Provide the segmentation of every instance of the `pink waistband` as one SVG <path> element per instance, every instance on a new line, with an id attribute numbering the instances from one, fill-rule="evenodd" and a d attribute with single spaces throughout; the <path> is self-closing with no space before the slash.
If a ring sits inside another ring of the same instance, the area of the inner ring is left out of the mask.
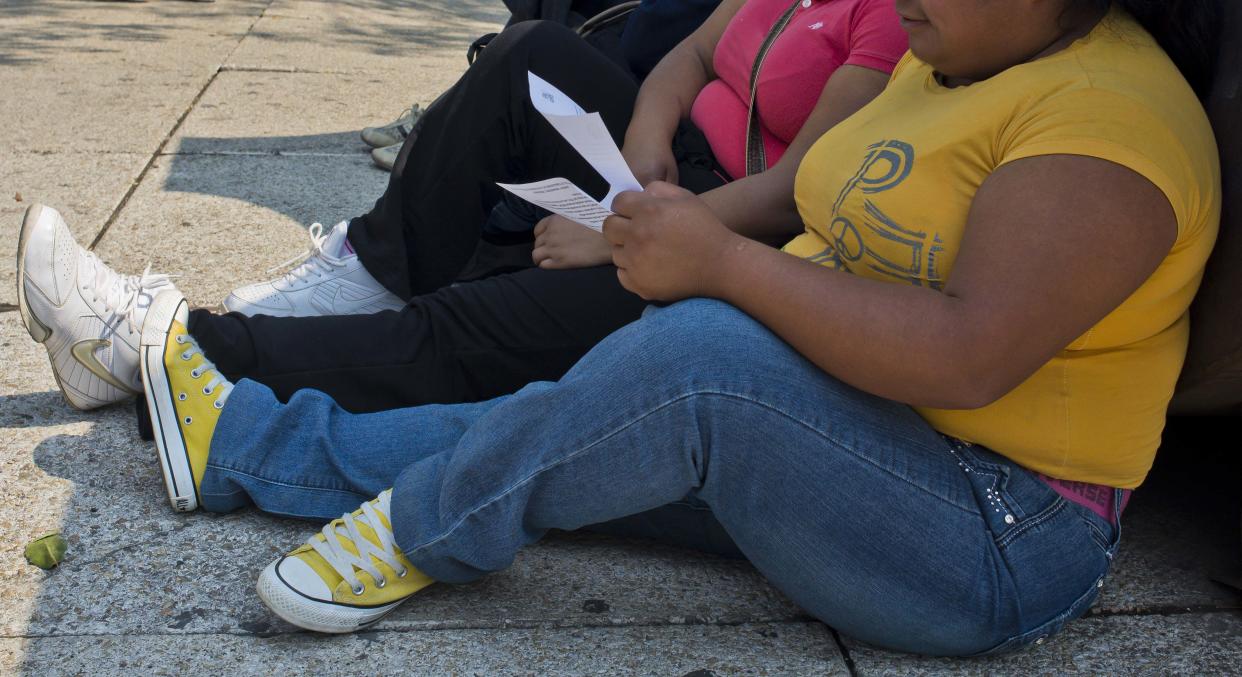
<path id="1" fill-rule="evenodd" d="M 1114 488 L 1103 485 L 1059 479 L 1042 474 L 1036 475 L 1065 499 L 1087 508 L 1111 524 L 1115 525 L 1121 513 L 1125 508 L 1132 494 L 1132 490 L 1123 490 L 1121 504 L 1117 514 L 1113 515 L 1114 503 L 1113 505 Z"/>

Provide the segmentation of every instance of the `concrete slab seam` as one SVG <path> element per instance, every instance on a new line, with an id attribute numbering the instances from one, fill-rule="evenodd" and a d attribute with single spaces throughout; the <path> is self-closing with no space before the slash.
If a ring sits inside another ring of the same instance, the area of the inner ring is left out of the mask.
<path id="1" fill-rule="evenodd" d="M 222 150 L 218 151 L 195 151 L 187 152 L 177 151 L 163 152 L 158 155 L 162 157 L 189 156 L 204 157 L 337 157 L 358 158 L 358 153 L 299 151 L 274 150 L 270 151 L 237 151 Z"/>
<path id="2" fill-rule="evenodd" d="M 367 71 L 333 70 L 322 70 L 306 69 L 294 67 L 270 67 L 248 66 L 224 65 L 218 69 L 222 72 L 257 73 L 300 74 L 354 75 Z"/>
<path id="3" fill-rule="evenodd" d="M 266 14 L 276 0 L 269 0 L 262 11 L 257 15 L 229 52 L 221 61 L 221 65 L 217 67 L 207 81 L 178 118 L 127 190 L 87 249 L 94 250 L 102 240 L 152 168 L 165 149 L 219 75 L 222 69 L 222 65 L 228 61 L 246 38 L 252 33 L 255 26 Z"/>
<path id="4" fill-rule="evenodd" d="M 849 649 L 839 632 L 834 628 L 828 627 L 833 639 L 844 662 L 850 677 L 858 677 L 859 675 L 856 666 Z"/>
<path id="5" fill-rule="evenodd" d="M 1163 606 L 1156 606 L 1133 610 L 1106 610 L 1098 611 L 1092 610 L 1084 618 L 1136 617 L 1155 616 L 1175 616 L 1220 613 L 1242 613 L 1242 604 L 1234 606 L 1224 605 Z"/>
<path id="6" fill-rule="evenodd" d="M 371 627 L 365 631 L 370 634 L 397 634 L 472 631 L 516 631 L 539 630 L 609 630 L 710 627 L 729 628 L 742 628 L 750 626 L 822 626 L 822 622 L 809 618 L 785 619 L 767 619 L 757 618 L 743 621 L 684 623 L 674 622 L 613 623 L 588 623 L 574 624 L 561 622 L 488 624 L 482 623 L 432 623 L 424 627 L 419 625 L 393 628 L 385 627 Z M 241 637 L 312 636 L 323 636 L 317 633 L 288 626 L 290 630 L 258 631 L 219 629 L 206 629 L 198 631 L 170 632 L 128 632 L 108 633 L 92 632 L 0 634 L 0 640 L 102 637 L 160 637 L 213 636 L 220 635 Z M 835 643 L 844 651 L 843 641 L 832 628 L 825 626 L 833 634 Z"/>

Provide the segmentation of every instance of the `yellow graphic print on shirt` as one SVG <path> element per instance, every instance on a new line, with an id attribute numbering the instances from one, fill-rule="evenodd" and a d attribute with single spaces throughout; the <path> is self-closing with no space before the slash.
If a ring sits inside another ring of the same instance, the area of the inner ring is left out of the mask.
<path id="1" fill-rule="evenodd" d="M 940 290 L 943 285 L 943 278 L 937 269 L 937 257 L 945 250 L 939 234 L 930 234 L 924 229 L 902 225 L 885 213 L 878 201 L 881 194 L 901 184 L 913 170 L 915 155 L 913 146 L 897 139 L 871 145 L 859 169 L 840 191 L 832 207 L 832 218 L 827 230 L 829 245 L 805 258 L 815 263 L 840 270 L 849 270 L 863 264 L 876 273 L 896 280 Z M 861 214 L 856 223 L 841 208 L 855 192 L 864 196 Z"/>

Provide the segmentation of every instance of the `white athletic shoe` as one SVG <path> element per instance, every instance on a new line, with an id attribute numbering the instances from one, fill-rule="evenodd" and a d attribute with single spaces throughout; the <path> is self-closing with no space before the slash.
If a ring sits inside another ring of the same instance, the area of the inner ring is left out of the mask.
<path id="1" fill-rule="evenodd" d="M 374 148 L 379 148 L 394 145 L 399 145 L 411 134 L 424 111 L 417 103 L 402 112 L 397 119 L 389 123 L 373 127 L 367 127 L 362 130 L 361 137 L 364 142 Z"/>
<path id="2" fill-rule="evenodd" d="M 49 207 L 35 203 L 27 209 L 19 237 L 17 260 L 19 315 L 32 338 L 46 347 L 55 377 L 66 400 L 75 408 L 88 410 L 122 400 L 142 391 L 142 382 L 137 367 L 142 324 L 156 293 L 174 288 L 166 275 L 122 276 L 77 244 L 60 213 Z"/>
<path id="3" fill-rule="evenodd" d="M 393 145 L 372 149 L 371 156 L 375 165 L 387 171 L 392 171 L 399 156 L 403 144 L 395 144 Z"/>
<path id="4" fill-rule="evenodd" d="M 314 316 L 364 314 L 404 308 L 405 303 L 374 279 L 347 245 L 348 223 L 340 222 L 325 236 L 322 224 L 316 223 L 310 227 L 312 246 L 299 265 L 279 279 L 247 286 L 233 291 L 222 303 L 227 311 L 248 315 L 293 316 Z"/>

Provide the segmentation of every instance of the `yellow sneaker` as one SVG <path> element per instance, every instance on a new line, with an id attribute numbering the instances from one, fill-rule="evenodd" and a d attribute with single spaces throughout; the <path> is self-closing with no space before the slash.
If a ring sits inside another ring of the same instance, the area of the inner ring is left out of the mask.
<path id="1" fill-rule="evenodd" d="M 256 587 L 260 598 L 277 616 L 303 629 L 331 633 L 345 633 L 358 630 L 378 621 L 408 598 L 435 581 L 413 567 L 396 545 L 389 520 L 391 490 L 387 490 L 352 513 L 331 522 L 299 548 L 271 563 L 260 574 Z"/>
<path id="2" fill-rule="evenodd" d="M 140 369 L 155 439 L 170 501 L 175 511 L 195 510 L 199 503 L 199 489 L 205 469 L 210 445 L 217 422 L 233 386 L 217 371 L 187 331 L 188 303 L 179 292 L 165 292 L 156 297 L 144 321 L 141 342 Z"/>

